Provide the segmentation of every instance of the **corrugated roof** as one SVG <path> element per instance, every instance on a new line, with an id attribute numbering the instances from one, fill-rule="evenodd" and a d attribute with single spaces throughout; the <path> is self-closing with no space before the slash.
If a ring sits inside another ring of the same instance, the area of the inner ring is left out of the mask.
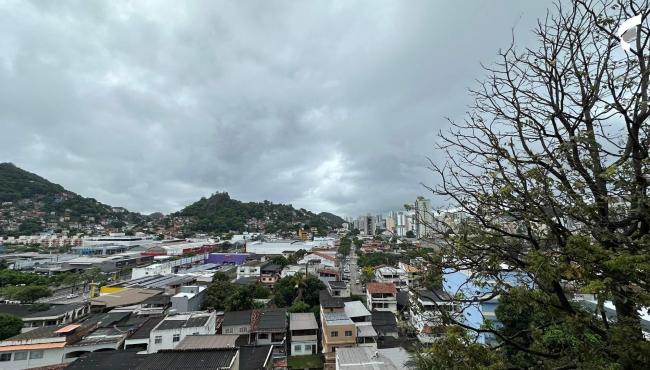
<path id="1" fill-rule="evenodd" d="M 265 345 L 263 346 L 240 346 L 240 370 L 256 370 L 265 369 L 271 359 L 273 345 Z"/>
<path id="2" fill-rule="evenodd" d="M 55 333 L 67 333 L 72 331 L 75 329 L 80 327 L 82 325 L 76 324 L 72 324 L 68 325 L 55 331 Z"/>
<path id="3" fill-rule="evenodd" d="M 66 346 L 66 342 L 54 342 L 52 343 L 30 344 L 22 345 L 18 345 L 0 346 L 0 352 L 26 350 L 51 349 L 56 348 L 62 348 Z"/>
<path id="4" fill-rule="evenodd" d="M 353 301 L 349 302 L 345 302 L 345 312 L 349 318 L 371 316 L 371 314 L 362 302 L 358 301 Z"/>
<path id="5" fill-rule="evenodd" d="M 378 335 L 374 328 L 373 328 L 372 324 L 368 323 L 367 325 L 357 325 L 357 336 L 360 337 L 377 337 Z"/>
<path id="6" fill-rule="evenodd" d="M 251 331 L 286 330 L 287 326 L 287 309 L 266 309 L 264 310 L 254 310 L 251 319 Z"/>
<path id="7" fill-rule="evenodd" d="M 330 293 L 326 290 L 321 290 L 319 293 L 319 299 L 321 307 L 326 308 L 342 308 L 344 307 L 344 303 L 342 299 L 340 298 L 336 298 L 332 297 Z"/>
<path id="8" fill-rule="evenodd" d="M 323 318 L 324 318 L 328 325 L 342 325 L 353 324 L 353 321 L 343 312 L 324 312 L 323 314 Z"/>
<path id="9" fill-rule="evenodd" d="M 248 310 L 244 311 L 236 311 L 226 312 L 223 319 L 222 326 L 250 325 L 251 319 L 252 310 Z"/>
<path id="10" fill-rule="evenodd" d="M 235 348 L 238 335 L 188 335 L 175 347 L 175 350 L 185 350 L 208 349 L 222 349 Z"/>
<path id="11" fill-rule="evenodd" d="M 150 333 L 153 328 L 158 325 L 159 322 L 163 320 L 163 317 L 151 317 L 133 333 L 128 339 L 145 339 L 150 337 Z"/>
<path id="12" fill-rule="evenodd" d="M 104 306 L 109 308 L 136 304 L 141 303 L 150 297 L 158 295 L 163 291 L 150 289 L 132 288 L 127 288 L 119 292 L 107 294 L 99 297 L 93 298 L 90 304 L 95 305 Z"/>
<path id="13" fill-rule="evenodd" d="M 129 350 L 124 351 L 94 352 L 85 354 L 71 363 L 67 364 L 66 370 L 104 370 L 108 369 L 113 370 L 136 370 L 139 365 L 148 355 L 138 355 L 137 351 Z"/>
<path id="14" fill-rule="evenodd" d="M 137 370 L 209 370 L 228 369 L 234 357 L 238 351 L 237 349 L 226 349 L 222 350 L 213 350 L 209 351 L 201 350 L 160 352 L 148 355 L 142 363 L 138 366 Z"/>

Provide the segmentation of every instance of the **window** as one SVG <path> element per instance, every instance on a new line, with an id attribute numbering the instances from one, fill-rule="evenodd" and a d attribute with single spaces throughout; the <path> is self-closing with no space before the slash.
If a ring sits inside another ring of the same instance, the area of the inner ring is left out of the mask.
<path id="1" fill-rule="evenodd" d="M 42 359 L 43 357 L 44 351 L 42 350 L 38 350 L 34 351 L 30 351 L 29 358 L 30 359 Z"/>
<path id="2" fill-rule="evenodd" d="M 268 333 L 259 333 L 258 335 L 258 339 L 268 339 Z"/>
<path id="3" fill-rule="evenodd" d="M 312 350 L 311 345 L 305 345 L 304 347 L 304 351 L 307 352 L 311 352 Z"/>
<path id="4" fill-rule="evenodd" d="M 242 327 L 239 329 L 240 333 L 246 333 L 248 331 L 246 327 Z"/>
<path id="5" fill-rule="evenodd" d="M 225 331 L 226 334 L 232 334 L 233 332 L 233 328 L 227 328 Z"/>
<path id="6" fill-rule="evenodd" d="M 180 334 L 174 334 L 173 337 L 173 342 L 177 342 L 180 341 Z"/>
<path id="7" fill-rule="evenodd" d="M 338 331 L 332 331 L 330 334 L 331 337 L 338 337 Z"/>
<path id="8" fill-rule="evenodd" d="M 161 344 L 162 342 L 162 336 L 155 336 L 154 340 L 155 344 Z"/>
<path id="9" fill-rule="evenodd" d="M 352 336 L 352 331 L 345 331 L 345 336 L 348 337 Z"/>
<path id="10" fill-rule="evenodd" d="M 26 360 L 27 358 L 27 352 L 15 352 L 14 357 L 14 361 L 19 361 Z"/>
<path id="11" fill-rule="evenodd" d="M 298 352 L 301 351 L 302 351 L 302 345 L 299 344 L 294 346 L 294 351 Z"/>
<path id="12" fill-rule="evenodd" d="M 7 361 L 11 361 L 11 359 L 12 353 L 4 353 L 0 354 L 0 361 L 4 362 Z"/>

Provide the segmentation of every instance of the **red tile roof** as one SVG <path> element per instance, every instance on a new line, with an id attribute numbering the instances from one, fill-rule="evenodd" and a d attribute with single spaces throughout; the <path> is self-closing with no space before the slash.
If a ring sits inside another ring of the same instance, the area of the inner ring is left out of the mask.
<path id="1" fill-rule="evenodd" d="M 396 294 L 397 292 L 395 285 L 392 283 L 381 283 L 373 282 L 367 284 L 367 291 L 373 294 L 373 293 Z"/>

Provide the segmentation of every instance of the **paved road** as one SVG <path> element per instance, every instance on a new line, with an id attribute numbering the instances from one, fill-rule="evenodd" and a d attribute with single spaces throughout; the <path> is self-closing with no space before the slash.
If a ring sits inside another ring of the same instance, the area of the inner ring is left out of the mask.
<path id="1" fill-rule="evenodd" d="M 357 263 L 358 258 L 355 252 L 356 246 L 352 243 L 350 255 L 349 265 L 350 269 L 350 280 L 351 294 L 359 295 L 363 293 L 361 284 L 356 284 L 357 280 L 360 280 L 360 272 Z"/>
<path id="2" fill-rule="evenodd" d="M 84 291 L 84 286 L 80 284 L 74 288 L 74 293 L 79 295 L 77 297 L 71 298 L 67 298 L 67 295 L 73 292 L 73 287 L 67 287 L 54 289 L 52 296 L 40 299 L 36 302 L 41 303 L 62 303 L 66 304 L 83 302 L 84 300 L 88 298 L 89 287 L 87 285 Z"/>

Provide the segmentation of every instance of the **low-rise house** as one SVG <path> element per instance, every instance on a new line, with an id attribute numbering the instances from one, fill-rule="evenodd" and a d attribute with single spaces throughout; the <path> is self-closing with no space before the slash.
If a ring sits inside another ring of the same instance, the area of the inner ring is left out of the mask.
<path id="1" fill-rule="evenodd" d="M 289 327 L 291 335 L 291 355 L 295 356 L 316 354 L 318 346 L 318 332 L 319 328 L 313 313 L 291 313 Z"/>
<path id="2" fill-rule="evenodd" d="M 348 285 L 345 281 L 336 280 L 334 281 L 329 281 L 327 285 L 328 290 L 333 297 L 338 297 L 345 298 L 350 297 L 350 289 Z"/>
<path id="3" fill-rule="evenodd" d="M 287 332 L 287 309 L 264 309 L 262 310 L 253 310 L 251 317 L 251 321 L 250 344 L 261 345 L 271 344 L 275 346 L 280 346 L 286 344 Z"/>
<path id="4" fill-rule="evenodd" d="M 216 314 L 213 312 L 194 312 L 192 313 L 179 314 L 166 316 L 150 333 L 150 341 L 148 347 L 148 353 L 155 353 L 164 349 L 173 349 L 182 340 L 188 335 L 215 334 Z"/>
<path id="5" fill-rule="evenodd" d="M 66 326 L 45 326 L 29 331 L 4 340 L 0 341 L 0 368 L 4 370 L 18 370 L 55 365 L 64 362 L 66 345 L 72 341 L 71 335 L 78 326 L 74 326 L 71 330 L 66 329 Z"/>
<path id="6" fill-rule="evenodd" d="M 336 267 L 336 256 L 331 254 L 316 251 L 305 255 L 302 259 L 298 261 L 299 264 L 304 265 L 308 263 L 313 263 L 312 261 L 320 260 L 319 265 L 322 267 Z"/>
<path id="7" fill-rule="evenodd" d="M 367 300 L 367 308 L 371 311 L 377 310 L 378 311 L 389 311 L 395 313 L 397 312 L 397 290 L 394 284 L 390 283 L 382 283 L 372 282 L 367 284 L 366 290 Z"/>
<path id="8" fill-rule="evenodd" d="M 251 322 L 252 310 L 247 310 L 245 311 L 237 311 L 225 312 L 223 320 L 221 326 L 222 330 L 222 334 L 248 335 L 251 330 Z"/>
<path id="9" fill-rule="evenodd" d="M 207 293 L 207 287 L 203 286 L 184 286 L 180 288 L 180 292 L 171 297 L 171 307 L 178 312 L 188 312 L 201 310 L 204 301 Z"/>
<path id="10" fill-rule="evenodd" d="M 340 273 L 338 269 L 332 268 L 319 268 L 317 271 L 318 277 L 323 283 L 327 285 L 329 281 L 336 281 L 340 280 Z"/>
<path id="11" fill-rule="evenodd" d="M 273 287 L 280 277 L 282 270 L 282 266 L 275 264 L 269 263 L 262 266 L 260 270 L 260 280 L 263 284 Z"/>
<path id="12" fill-rule="evenodd" d="M 127 350 L 131 349 L 134 350 L 147 351 L 150 339 L 150 334 L 153 329 L 165 318 L 163 317 L 151 317 L 138 328 L 129 336 L 125 339 L 124 344 L 124 348 Z"/>
<path id="13" fill-rule="evenodd" d="M 23 327 L 21 331 L 24 332 L 40 327 L 47 326 L 52 326 L 64 324 L 77 320 L 89 313 L 89 305 L 86 303 L 76 303 L 74 304 L 0 304 L 0 313 L 12 315 L 18 317 L 23 321 Z"/>

